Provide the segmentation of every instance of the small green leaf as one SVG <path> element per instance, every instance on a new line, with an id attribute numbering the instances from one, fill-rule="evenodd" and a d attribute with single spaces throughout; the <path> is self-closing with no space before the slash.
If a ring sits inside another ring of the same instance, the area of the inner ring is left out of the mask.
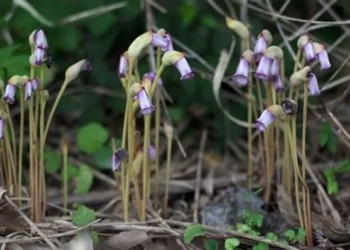
<path id="1" fill-rule="evenodd" d="M 244 233 L 250 230 L 250 227 L 248 225 L 240 223 L 237 223 L 237 230 L 238 232 L 242 232 Z"/>
<path id="2" fill-rule="evenodd" d="M 288 230 L 284 232 L 284 237 L 285 235 L 289 242 L 290 241 L 294 241 L 295 239 L 296 234 L 294 230 Z"/>
<path id="3" fill-rule="evenodd" d="M 184 234 L 184 242 L 188 244 L 196 237 L 200 236 L 204 236 L 205 234 L 205 232 L 203 226 L 200 224 L 193 224 L 195 225 L 191 225 L 186 228 Z"/>
<path id="4" fill-rule="evenodd" d="M 49 173 L 54 174 L 52 173 L 57 173 L 57 172 L 61 166 L 61 158 L 59 154 L 52 150 L 45 150 L 44 155 L 45 170 Z"/>
<path id="5" fill-rule="evenodd" d="M 328 140 L 329 136 L 330 132 L 331 134 L 331 129 L 329 124 L 328 123 L 324 123 L 322 126 L 321 130 L 318 136 L 319 143 L 321 147 L 324 147 L 326 144 Z"/>
<path id="6" fill-rule="evenodd" d="M 72 217 L 72 221 L 76 226 L 81 227 L 86 226 L 86 225 L 95 221 L 96 217 L 94 211 L 81 204 L 75 204 L 74 206 L 76 210 L 76 211 L 73 212 Z"/>
<path id="7" fill-rule="evenodd" d="M 348 160 L 343 161 L 340 165 L 340 166 L 337 167 L 336 170 L 337 173 L 350 172 L 350 161 Z"/>
<path id="8" fill-rule="evenodd" d="M 79 173 L 77 166 L 74 165 L 70 163 L 68 163 L 67 170 L 68 181 L 69 181 L 73 178 L 77 176 Z M 62 175 L 62 179 L 64 179 L 63 172 L 64 171 L 60 171 L 63 173 L 61 173 Z"/>
<path id="9" fill-rule="evenodd" d="M 337 194 L 339 190 L 337 181 L 336 180 L 335 175 L 335 171 L 332 169 L 327 169 L 323 171 L 324 175 L 326 179 L 327 185 L 327 190 L 328 194 Z"/>
<path id="10" fill-rule="evenodd" d="M 103 146 L 105 147 L 102 147 L 95 152 L 94 151 L 93 157 L 99 169 L 110 169 L 111 167 L 111 157 L 113 152 L 111 147 Z"/>
<path id="11" fill-rule="evenodd" d="M 275 234 L 271 232 L 270 232 L 266 234 L 266 238 L 272 241 L 278 242 L 276 241 L 278 241 L 278 236 Z"/>
<path id="12" fill-rule="evenodd" d="M 108 138 L 108 131 L 105 127 L 100 124 L 96 123 L 90 123 L 79 129 L 77 136 L 77 142 L 79 149 L 87 153 L 93 153 L 97 151 L 97 150 L 101 148 Z"/>
<path id="13" fill-rule="evenodd" d="M 6 60 L 20 47 L 20 44 L 16 44 L 18 45 L 15 45 L 4 47 L 0 49 L 0 62 L 4 62 Z"/>
<path id="14" fill-rule="evenodd" d="M 266 243 L 259 242 L 258 244 L 253 247 L 253 250 L 267 250 L 269 249 L 269 245 Z"/>
<path id="15" fill-rule="evenodd" d="M 228 238 L 230 239 L 226 239 L 225 242 L 225 250 L 233 250 L 237 248 L 240 244 L 240 241 L 238 239 L 234 238 Z"/>
<path id="16" fill-rule="evenodd" d="M 296 240 L 300 243 L 304 242 L 306 237 L 306 230 L 303 228 L 299 228 L 296 236 Z"/>
<path id="17" fill-rule="evenodd" d="M 80 166 L 79 167 L 79 172 L 76 178 L 77 178 L 77 185 L 75 191 L 76 194 L 80 195 L 87 194 L 89 191 L 93 183 L 93 174 L 90 168 L 86 165 L 82 165 Z"/>
<path id="18" fill-rule="evenodd" d="M 94 245 L 96 245 L 99 241 L 98 233 L 94 230 L 93 230 L 89 232 L 89 234 L 92 240 Z"/>
<path id="19" fill-rule="evenodd" d="M 219 248 L 218 242 L 215 240 L 211 239 L 207 239 L 204 243 L 204 246 L 205 250 L 218 250 Z"/>

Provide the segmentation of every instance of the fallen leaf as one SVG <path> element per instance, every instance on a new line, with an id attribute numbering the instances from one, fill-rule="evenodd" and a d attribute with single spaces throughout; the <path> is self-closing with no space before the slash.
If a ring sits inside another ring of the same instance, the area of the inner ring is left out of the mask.
<path id="1" fill-rule="evenodd" d="M 150 238 L 148 236 L 145 232 L 141 231 L 125 231 L 113 236 L 106 241 L 105 244 L 115 250 L 125 250 L 129 249 L 146 241 Z"/>

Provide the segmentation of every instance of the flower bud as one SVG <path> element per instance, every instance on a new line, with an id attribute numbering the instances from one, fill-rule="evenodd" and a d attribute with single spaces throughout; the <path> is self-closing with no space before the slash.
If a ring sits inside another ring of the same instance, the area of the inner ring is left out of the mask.
<path id="1" fill-rule="evenodd" d="M 143 89 L 143 86 L 139 83 L 133 83 L 130 87 L 129 92 L 132 97 L 133 97 Z"/>
<path id="2" fill-rule="evenodd" d="M 283 50 L 277 46 L 271 46 L 267 48 L 264 53 L 265 56 L 272 59 L 282 60 L 284 56 Z"/>
<path id="3" fill-rule="evenodd" d="M 136 38 L 130 45 L 128 49 L 128 54 L 131 59 L 135 59 L 138 58 L 141 53 L 143 49 L 149 45 L 153 45 L 158 47 L 165 48 L 168 46 L 168 41 L 164 38 L 157 34 L 152 32 L 153 31 L 148 31 Z"/>
<path id="4" fill-rule="evenodd" d="M 247 27 L 241 22 L 237 20 L 233 19 L 229 17 L 226 17 L 226 23 L 228 28 L 232 30 L 242 39 L 248 39 L 249 37 L 249 31 Z"/>
<path id="5" fill-rule="evenodd" d="M 302 69 L 293 73 L 290 78 L 290 83 L 292 86 L 296 86 L 302 84 L 304 84 L 308 82 L 311 75 L 311 68 L 308 66 L 307 66 Z"/>
<path id="6" fill-rule="evenodd" d="M 49 93 L 46 89 L 42 89 L 41 92 L 41 96 L 40 94 L 41 98 L 41 102 L 47 102 L 47 101 L 49 98 Z"/>
<path id="7" fill-rule="evenodd" d="M 298 105 L 297 102 L 292 99 L 287 98 L 282 101 L 281 105 L 284 111 L 287 115 L 294 115 L 296 114 L 298 109 Z"/>
<path id="8" fill-rule="evenodd" d="M 10 84 L 14 86 L 19 87 L 24 86 L 26 82 L 26 78 L 22 78 L 24 77 L 17 75 L 12 76 L 8 81 L 8 84 Z"/>
<path id="9" fill-rule="evenodd" d="M 68 83 L 76 79 L 80 72 L 83 71 L 87 71 L 91 72 L 92 71 L 92 67 L 90 62 L 88 60 L 84 59 L 83 59 L 69 67 L 66 71 L 65 76 L 66 77 L 65 81 L 69 82 Z"/>

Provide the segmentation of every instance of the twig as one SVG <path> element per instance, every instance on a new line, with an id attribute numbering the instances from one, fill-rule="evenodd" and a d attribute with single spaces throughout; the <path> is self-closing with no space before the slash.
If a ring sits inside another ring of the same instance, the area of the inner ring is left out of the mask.
<path id="1" fill-rule="evenodd" d="M 194 202 L 193 221 L 194 223 L 198 223 L 198 215 L 199 201 L 201 185 L 201 181 L 202 171 L 203 161 L 205 146 L 206 144 L 208 131 L 207 130 L 203 130 L 202 133 L 200 144 L 200 146 L 198 156 L 198 160 L 196 176 L 195 192 L 194 197 Z"/>

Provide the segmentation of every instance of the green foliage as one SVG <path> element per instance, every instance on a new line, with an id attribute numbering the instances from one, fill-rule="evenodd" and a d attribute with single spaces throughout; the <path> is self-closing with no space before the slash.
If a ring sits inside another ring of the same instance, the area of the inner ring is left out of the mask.
<path id="1" fill-rule="evenodd" d="M 20 46 L 19 44 L 15 45 L 0 48 L 0 78 L 5 80 L 11 76 L 16 74 L 19 75 L 23 75 L 28 74 L 29 71 L 28 60 L 29 59 L 28 54 L 15 54 L 18 50 Z"/>
<path id="2" fill-rule="evenodd" d="M 77 134 L 77 142 L 79 149 L 87 153 L 93 153 L 97 151 L 97 150 L 101 148 L 108 138 L 108 131 L 105 127 L 100 124 L 96 123 L 90 123 L 80 128 Z"/>
<path id="3" fill-rule="evenodd" d="M 90 167 L 86 165 L 80 165 L 78 174 L 76 177 L 77 181 L 77 185 L 75 191 L 76 194 L 80 195 L 87 194 L 89 191 L 93 183 L 93 175 L 92 171 Z"/>
<path id="4" fill-rule="evenodd" d="M 91 223 L 96 220 L 95 212 L 91 209 L 90 209 L 85 206 L 81 204 L 74 204 L 74 208 L 77 209 L 73 212 L 72 217 L 72 221 L 76 226 L 81 227 L 85 226 Z"/>
<path id="5" fill-rule="evenodd" d="M 242 216 L 243 219 L 248 226 L 252 227 L 256 227 L 260 228 L 261 227 L 263 223 L 263 219 L 264 219 L 262 214 L 260 213 L 247 210 L 244 210 Z"/>
<path id="6" fill-rule="evenodd" d="M 326 147 L 330 150 L 330 152 L 334 154 L 336 152 L 337 144 L 337 137 L 335 136 L 331 126 L 329 123 L 324 123 L 321 128 L 321 130 L 318 136 L 320 146 L 323 147 L 327 146 Z"/>
<path id="7" fill-rule="evenodd" d="M 59 154 L 52 150 L 47 149 L 46 151 L 45 149 L 44 156 L 45 170 L 49 173 L 57 173 L 61 166 L 61 157 Z"/>
<path id="8" fill-rule="evenodd" d="M 202 225 L 200 224 L 193 224 L 195 225 L 191 225 L 187 227 L 186 228 L 184 234 L 184 242 L 188 244 L 196 237 L 203 236 L 205 235 L 205 231 Z"/>
<path id="9" fill-rule="evenodd" d="M 259 242 L 259 243 L 254 246 L 253 245 L 253 250 L 267 250 L 269 249 L 269 245 L 266 243 Z"/>
<path id="10" fill-rule="evenodd" d="M 240 241 L 236 238 L 229 238 L 225 240 L 225 250 L 233 250 L 238 249 L 236 248 L 240 245 Z"/>
<path id="11" fill-rule="evenodd" d="M 217 241 L 212 239 L 208 239 L 204 242 L 204 246 L 205 250 L 219 250 L 219 245 Z"/>
<path id="12" fill-rule="evenodd" d="M 323 171 L 323 173 L 326 179 L 327 185 L 327 190 L 328 194 L 337 194 L 339 190 L 338 183 L 336 179 L 336 174 L 341 173 L 350 172 L 350 164 L 349 160 L 344 160 L 340 165 L 335 168 L 330 168 Z"/>
<path id="13" fill-rule="evenodd" d="M 305 229 L 301 228 L 299 228 L 297 232 L 293 230 L 287 230 L 284 234 L 284 235 L 288 241 L 288 242 L 293 243 L 297 242 L 301 243 L 305 241 L 306 236 L 306 232 Z"/>
<path id="14" fill-rule="evenodd" d="M 266 234 L 266 238 L 272 241 L 278 241 L 278 236 L 275 234 L 271 232 L 270 232 Z"/>

